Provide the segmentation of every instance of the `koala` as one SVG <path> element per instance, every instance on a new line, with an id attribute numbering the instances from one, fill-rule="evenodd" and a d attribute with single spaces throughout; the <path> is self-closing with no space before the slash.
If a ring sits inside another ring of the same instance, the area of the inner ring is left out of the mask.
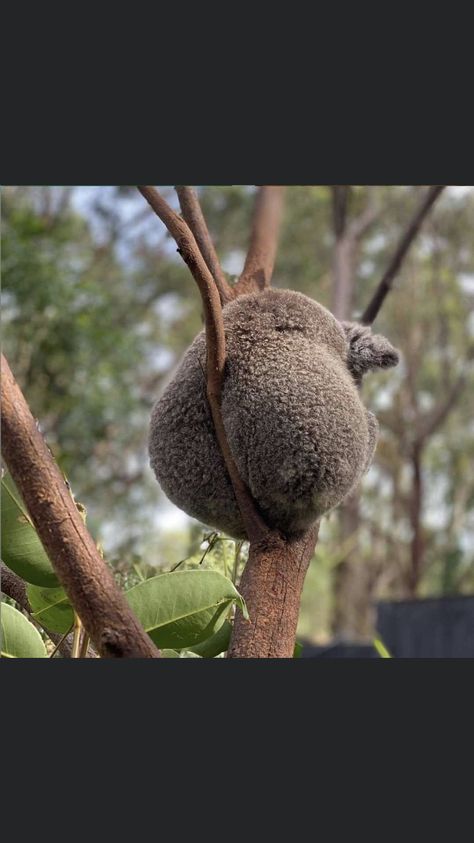
<path id="1" fill-rule="evenodd" d="M 241 295 L 223 308 L 227 355 L 222 392 L 222 415 L 228 441 L 239 471 L 267 524 L 289 536 L 303 531 L 338 504 L 354 489 L 370 466 L 376 446 L 378 426 L 374 415 L 363 406 L 358 387 L 367 370 L 397 365 L 398 353 L 384 337 L 373 335 L 370 328 L 354 323 L 338 321 L 328 310 L 310 298 L 295 291 L 269 289 L 257 294 Z M 189 515 L 236 538 L 247 537 L 231 482 L 218 446 L 206 394 L 206 342 L 204 330 L 194 340 L 152 411 L 149 441 L 150 464 L 166 496 Z"/>

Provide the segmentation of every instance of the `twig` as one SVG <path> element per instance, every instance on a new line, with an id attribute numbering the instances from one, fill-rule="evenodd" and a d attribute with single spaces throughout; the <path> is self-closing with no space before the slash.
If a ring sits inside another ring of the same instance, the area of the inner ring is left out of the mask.
<path id="1" fill-rule="evenodd" d="M 56 653 L 66 641 L 67 638 L 73 628 L 73 624 L 62 636 L 58 636 L 59 640 L 56 644 L 53 650 L 49 656 L 50 659 L 53 659 Z M 71 645 L 68 653 L 68 657 L 71 657 L 72 647 Z"/>
<path id="2" fill-rule="evenodd" d="M 159 657 L 159 652 L 133 614 L 107 567 L 85 525 L 51 453 L 46 445 L 6 359 L 2 356 L 1 412 L 2 424 L 2 450 L 5 461 L 18 488 L 55 571 L 100 655 L 104 657 Z"/>
<path id="3" fill-rule="evenodd" d="M 71 658 L 72 640 L 72 635 L 69 639 L 69 630 L 65 635 L 61 635 L 44 628 L 32 614 L 32 608 L 28 599 L 25 582 L 13 572 L 2 562 L 0 562 L 1 578 L 1 592 L 14 600 L 23 611 L 27 613 L 32 621 L 43 629 L 47 635 L 56 646 L 54 653 L 58 648 L 64 658 Z M 87 652 L 87 658 L 96 658 L 97 654 L 90 645 Z"/>
<path id="4" fill-rule="evenodd" d="M 405 231 L 380 283 L 360 320 L 364 324 L 369 325 L 373 323 L 388 293 L 392 287 L 393 281 L 399 270 L 404 258 L 417 234 L 425 218 L 438 197 L 443 190 L 445 186 L 431 186 Z"/>
<path id="5" fill-rule="evenodd" d="M 79 658 L 80 654 L 81 639 L 83 628 L 82 623 L 79 617 L 75 611 L 74 614 L 73 642 L 72 648 L 71 658 Z"/>
<path id="6" fill-rule="evenodd" d="M 190 186 L 177 186 L 176 188 L 183 217 L 192 232 L 206 264 L 212 275 L 218 289 L 222 305 L 234 299 L 234 293 L 223 272 L 205 221 L 196 191 Z"/>
<path id="7" fill-rule="evenodd" d="M 270 285 L 276 254 L 280 224 L 282 215 L 284 187 L 279 186 L 261 186 L 256 198 L 250 243 L 242 275 L 233 289 L 234 295 L 238 295 L 261 291 Z"/>

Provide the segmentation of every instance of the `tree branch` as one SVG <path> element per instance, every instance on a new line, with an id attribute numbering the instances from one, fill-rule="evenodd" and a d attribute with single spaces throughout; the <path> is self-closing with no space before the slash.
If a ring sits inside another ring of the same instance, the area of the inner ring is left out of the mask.
<path id="1" fill-rule="evenodd" d="M 222 311 L 216 287 L 192 234 L 185 222 L 175 214 L 153 187 L 139 187 L 141 192 L 175 239 L 183 258 L 189 267 L 200 289 L 203 300 L 206 328 L 207 364 L 207 394 L 219 446 L 232 483 L 250 542 L 249 558 L 239 587 L 246 600 L 250 616 L 249 622 L 237 611 L 233 627 L 229 658 L 270 657 L 292 657 L 302 588 L 305 574 L 314 550 L 317 534 L 317 526 L 295 539 L 288 539 L 265 524 L 247 487 L 240 477 L 229 447 L 220 409 L 220 403 L 225 357 L 225 340 Z M 271 260 L 264 263 L 267 273 L 273 265 L 276 244 L 276 231 L 274 227 L 275 238 Z"/>
<path id="2" fill-rule="evenodd" d="M 176 188 L 183 217 L 192 232 L 203 257 L 213 277 L 219 293 L 222 305 L 234 299 L 234 293 L 223 272 L 203 215 L 197 194 L 193 187 L 187 186 L 177 186 Z"/>
<path id="3" fill-rule="evenodd" d="M 240 610 L 236 611 L 230 647 L 228 653 L 228 658 L 292 658 L 299 614 L 302 591 L 307 570 L 313 554 L 319 530 L 319 523 L 297 538 L 285 538 L 274 532 L 264 543 L 250 544 L 249 555 L 238 589 L 246 600 L 250 616 L 250 621 L 245 620 Z"/>
<path id="4" fill-rule="evenodd" d="M 348 233 L 355 241 L 359 241 L 376 219 L 380 210 L 378 205 L 373 195 L 371 195 L 368 203 L 364 210 L 351 222 L 348 228 Z"/>
<path id="5" fill-rule="evenodd" d="M 283 207 L 283 198 L 284 188 L 280 186 L 262 186 L 259 190 L 256 199 L 250 243 L 242 275 L 233 289 L 234 295 L 238 295 L 261 291 L 270 285 L 275 259 Z"/>
<path id="6" fill-rule="evenodd" d="M 333 223 L 335 241 L 333 261 L 333 274 L 334 278 L 331 291 L 331 310 L 335 317 L 341 321 L 350 319 L 353 306 L 356 256 L 359 243 L 363 235 L 373 222 L 378 214 L 378 208 L 371 195 L 368 203 L 362 212 L 349 223 L 347 218 L 350 193 L 350 186 L 344 185 L 335 185 L 331 187 L 332 199 Z"/>
<path id="7" fill-rule="evenodd" d="M 14 378 L 7 361 L 2 355 L 1 413 L 2 423 L 2 448 L 5 461 L 25 503 L 35 527 L 56 572 L 83 624 L 102 657 L 159 657 L 159 652 L 134 616 L 85 526 L 58 468 L 39 431 L 23 395 Z"/>
<path id="8" fill-rule="evenodd" d="M 388 293 L 392 287 L 393 281 L 399 270 L 403 261 L 425 218 L 445 186 L 431 186 L 412 219 L 401 239 L 390 263 L 380 283 L 360 320 L 364 324 L 369 325 L 373 323 Z"/>
<path id="9" fill-rule="evenodd" d="M 422 420 L 420 430 L 416 435 L 416 441 L 421 444 L 434 433 L 443 423 L 455 405 L 466 383 L 466 372 L 462 372 L 453 385 L 444 401 L 440 403 L 437 407 Z"/>
<path id="10" fill-rule="evenodd" d="M 250 541 L 260 540 L 269 533 L 269 529 L 263 520 L 244 481 L 241 479 L 228 442 L 221 414 L 221 396 L 226 352 L 224 327 L 221 303 L 215 282 L 206 264 L 193 235 L 186 222 L 174 212 L 153 186 L 138 186 L 139 190 L 174 238 L 178 246 L 178 250 L 191 272 L 199 288 L 203 304 L 206 334 L 207 366 L 207 396 L 219 446 L 232 483 L 248 536 Z"/>

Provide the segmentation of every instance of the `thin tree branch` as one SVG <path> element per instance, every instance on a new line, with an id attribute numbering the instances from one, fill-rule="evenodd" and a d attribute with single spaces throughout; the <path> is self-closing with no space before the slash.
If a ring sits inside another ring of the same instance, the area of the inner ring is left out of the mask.
<path id="1" fill-rule="evenodd" d="M 0 586 L 0 591 L 7 596 L 11 598 L 29 615 L 35 620 L 27 594 L 25 582 L 13 572 L 2 562 L 0 562 L 1 579 Z M 48 637 L 57 645 L 60 652 L 66 658 L 71 658 L 72 642 L 72 635 L 65 636 L 46 630 Z M 87 650 L 87 658 L 96 658 L 97 655 L 90 645 Z"/>
<path id="2" fill-rule="evenodd" d="M 1 574 L 0 581 L 0 588 L 1 592 L 11 598 L 23 609 L 29 613 L 32 612 L 28 599 L 25 582 L 13 572 L 2 562 L 0 562 L 0 570 Z"/>
<path id="3" fill-rule="evenodd" d="M 399 270 L 403 261 L 425 218 L 433 205 L 443 190 L 445 186 L 431 186 L 425 196 L 402 237 L 390 263 L 380 283 L 360 320 L 364 324 L 369 325 L 373 323 L 387 295 L 392 287 L 393 281 Z"/>
<path id="4" fill-rule="evenodd" d="M 365 208 L 350 224 L 348 228 L 348 234 L 358 242 L 374 222 L 379 214 L 380 210 L 379 206 L 372 195 L 369 197 L 369 202 Z"/>
<path id="5" fill-rule="evenodd" d="M 270 285 L 276 254 L 280 224 L 282 215 L 284 188 L 280 186 L 262 186 L 259 190 L 256 199 L 250 243 L 242 275 L 233 289 L 234 295 L 238 295 L 261 291 Z"/>
<path id="6" fill-rule="evenodd" d="M 24 397 L 15 380 L 6 359 L 2 356 L 1 412 L 2 426 L 2 447 L 4 459 L 19 490 L 55 571 L 100 655 L 104 657 L 159 657 L 159 652 L 134 616 L 85 526 L 59 470 L 38 429 Z"/>
<path id="7" fill-rule="evenodd" d="M 138 186 L 139 190 L 174 238 L 178 246 L 178 250 L 191 272 L 199 288 L 203 304 L 206 335 L 207 363 L 207 395 L 219 446 L 230 477 L 246 529 L 250 541 L 260 540 L 269 533 L 269 529 L 258 511 L 248 488 L 240 476 L 228 443 L 221 412 L 221 393 L 226 355 L 224 325 L 220 298 L 213 278 L 199 249 L 193 234 L 184 220 L 174 212 L 153 186 Z"/>
<path id="8" fill-rule="evenodd" d="M 192 232 L 206 264 L 212 275 L 218 289 L 222 305 L 234 299 L 234 293 L 223 272 L 205 221 L 196 191 L 190 186 L 177 186 L 176 188 L 183 217 Z"/>
<path id="9" fill-rule="evenodd" d="M 331 188 L 334 232 L 337 240 L 343 236 L 346 226 L 347 213 L 350 190 L 350 185 L 332 185 Z"/>
<path id="10" fill-rule="evenodd" d="M 455 405 L 466 383 L 466 372 L 462 372 L 453 385 L 444 401 L 440 403 L 437 407 L 422 420 L 420 430 L 416 436 L 416 441 L 421 444 L 434 433 L 443 423 Z"/>

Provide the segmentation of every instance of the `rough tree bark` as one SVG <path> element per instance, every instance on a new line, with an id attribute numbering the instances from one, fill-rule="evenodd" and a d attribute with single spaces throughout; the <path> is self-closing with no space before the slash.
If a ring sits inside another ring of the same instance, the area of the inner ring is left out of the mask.
<path id="1" fill-rule="evenodd" d="M 279 186 L 262 186 L 257 194 L 254 213 L 250 243 L 243 271 L 234 289 L 234 294 L 238 295 L 260 291 L 270 286 L 277 249 L 279 230 L 283 208 L 283 188 Z"/>
<path id="2" fill-rule="evenodd" d="M 205 262 L 213 277 L 219 293 L 222 305 L 233 299 L 235 295 L 222 270 L 200 206 L 196 191 L 190 186 L 177 186 L 176 188 L 183 217 L 193 234 Z"/>
<path id="3" fill-rule="evenodd" d="M 57 574 L 91 639 L 102 657 L 159 657 L 159 652 L 134 616 L 85 526 L 51 453 L 45 443 L 21 391 L 14 378 L 7 361 L 2 355 L 1 411 L 2 427 L 2 452 L 9 470 L 23 498 L 34 525 Z"/>
<path id="4" fill-rule="evenodd" d="M 291 658 L 293 654 L 300 601 L 305 574 L 314 550 L 318 529 L 317 525 L 297 539 L 290 540 L 277 531 L 272 530 L 265 524 L 246 485 L 239 476 L 227 439 L 220 408 L 221 392 L 225 359 L 225 339 L 221 305 L 215 284 L 191 231 L 184 221 L 176 215 L 153 187 L 140 185 L 139 190 L 176 240 L 180 252 L 196 280 L 203 299 L 206 330 L 207 356 L 207 394 L 220 448 L 231 479 L 250 543 L 249 557 L 240 585 L 240 590 L 246 601 L 250 617 L 247 622 L 237 609 L 228 656 L 232 658 Z M 275 259 L 279 224 L 282 208 L 282 188 L 266 186 L 260 189 L 257 199 L 249 250 L 242 276 L 233 289 L 236 295 L 262 290 L 269 285 Z"/>

